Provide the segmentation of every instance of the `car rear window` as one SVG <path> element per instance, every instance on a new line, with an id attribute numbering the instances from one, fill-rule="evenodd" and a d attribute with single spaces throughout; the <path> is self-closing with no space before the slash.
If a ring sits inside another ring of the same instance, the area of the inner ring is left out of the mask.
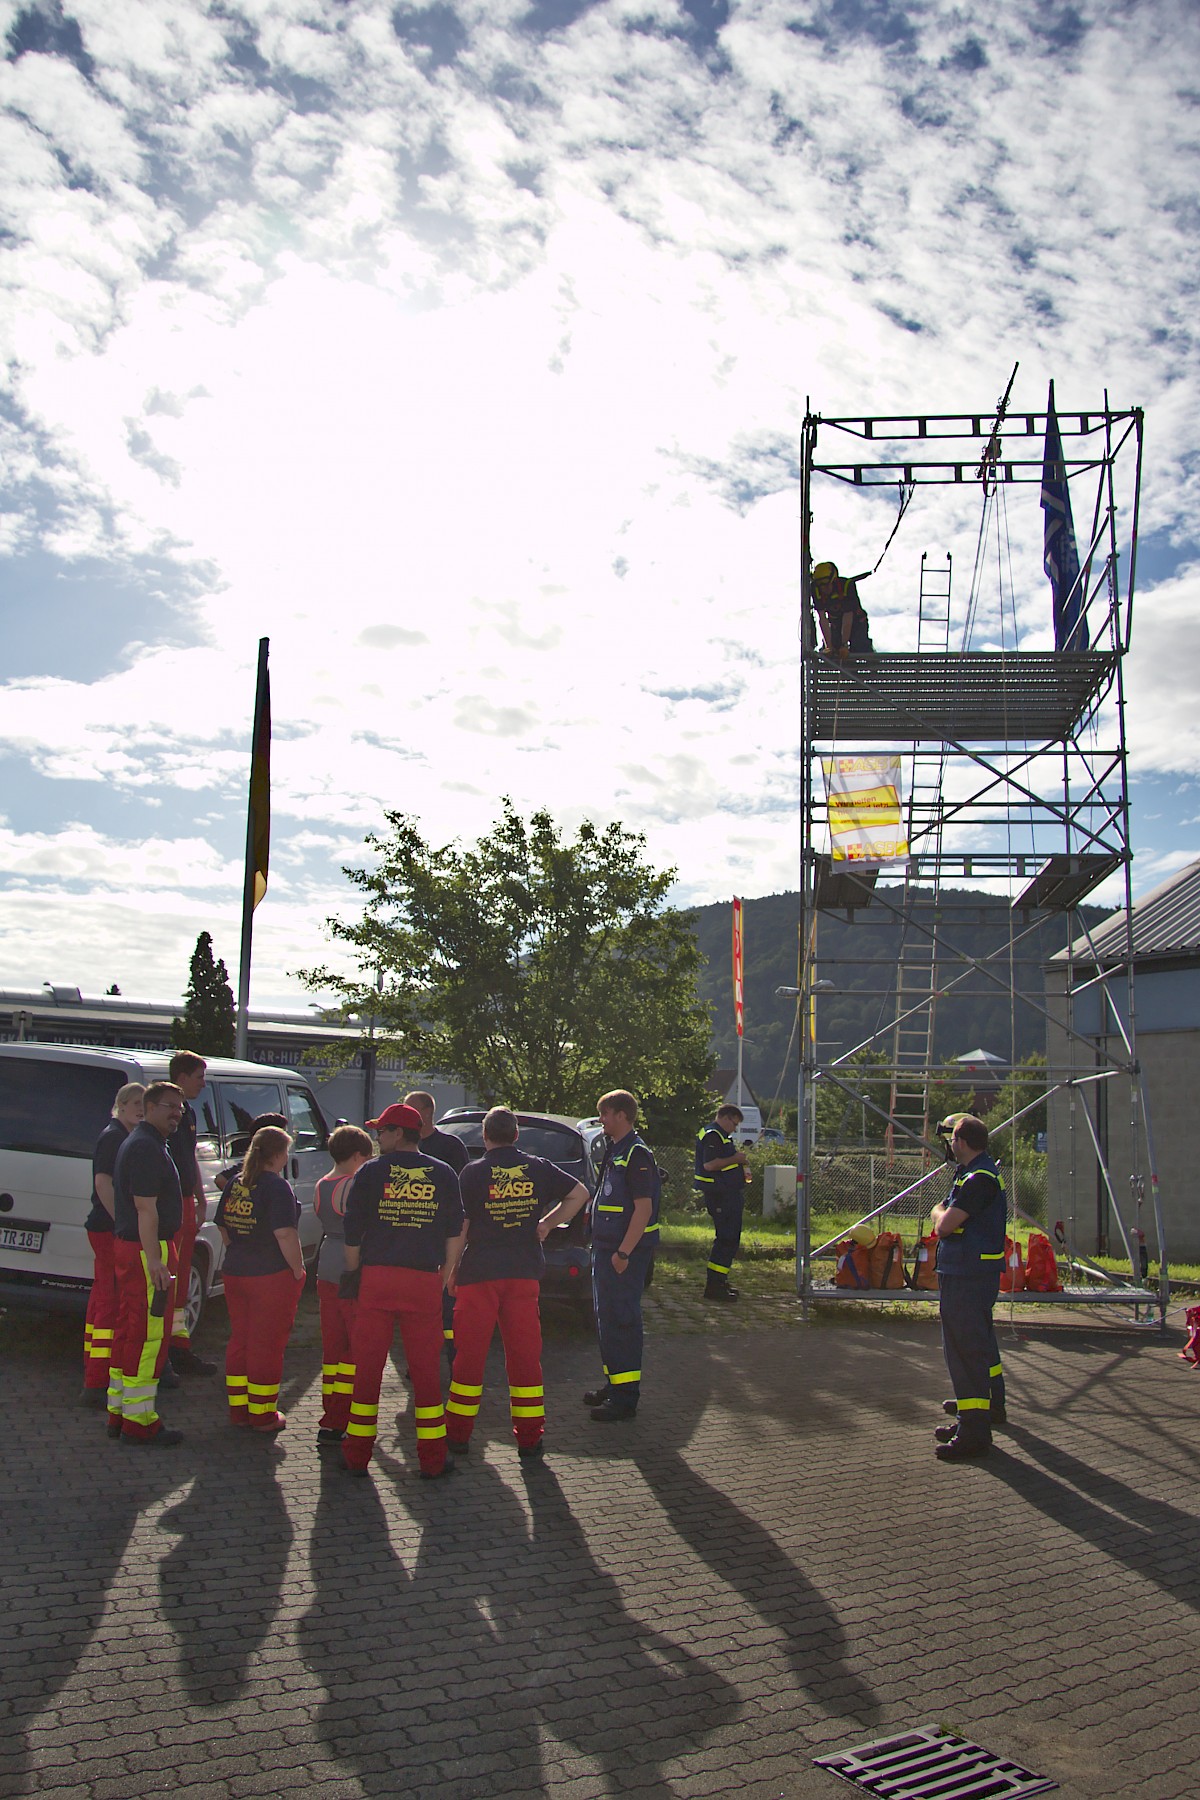
<path id="1" fill-rule="evenodd" d="M 573 1164 L 582 1165 L 584 1158 L 584 1141 L 576 1130 L 550 1122 L 532 1122 L 521 1119 L 519 1123 L 519 1147 L 528 1153 L 546 1158 L 568 1168 Z M 482 1120 L 456 1120 L 439 1121 L 438 1129 L 447 1135 L 456 1137 L 465 1144 L 472 1157 L 479 1158 L 483 1153 Z"/>
<path id="2" fill-rule="evenodd" d="M 114 1097 L 126 1079 L 121 1070 L 26 1058 L 0 1058 L 0 1149 L 90 1160 L 98 1137 L 110 1118 Z"/>

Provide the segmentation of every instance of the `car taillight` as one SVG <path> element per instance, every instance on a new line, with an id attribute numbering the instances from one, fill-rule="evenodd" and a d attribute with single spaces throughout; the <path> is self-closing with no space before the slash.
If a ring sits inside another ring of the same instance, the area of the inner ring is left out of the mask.
<path id="1" fill-rule="evenodd" d="M 581 1272 L 579 1267 L 575 1265 L 571 1265 L 568 1270 L 568 1273 L 571 1278 L 578 1278 Z"/>

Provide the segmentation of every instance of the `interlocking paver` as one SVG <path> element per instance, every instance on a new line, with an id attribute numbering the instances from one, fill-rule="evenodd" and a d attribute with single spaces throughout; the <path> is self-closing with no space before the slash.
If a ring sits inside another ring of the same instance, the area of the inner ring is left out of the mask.
<path id="1" fill-rule="evenodd" d="M 503 1365 L 493 1361 L 473 1453 L 451 1483 L 420 1485 L 410 1472 L 409 1395 L 396 1371 L 386 1377 L 382 1458 L 371 1482 L 348 1482 L 315 1454 L 320 1365 L 309 1296 L 287 1366 L 289 1431 L 273 1443 L 247 1442 L 226 1429 L 219 1383 L 191 1382 L 163 1403 L 187 1440 L 162 1456 L 109 1446 L 93 1417 L 75 1411 L 79 1326 L 0 1317 L 9 1490 L 0 1609 L 0 1795 L 102 1800 L 171 1792 L 181 1800 L 265 1800 L 288 1795 L 572 1800 L 734 1794 L 783 1800 L 845 1792 L 811 1757 L 932 1718 L 1056 1777 L 1067 1800 L 1173 1800 L 1191 1792 L 1200 1744 L 1193 1699 L 1181 1678 L 1200 1649 L 1200 1539 L 1193 1444 L 1200 1391 L 1167 1342 L 1089 1327 L 1001 1326 L 1014 1422 L 987 1464 L 949 1469 L 932 1459 L 930 1434 L 945 1387 L 930 1319 L 837 1316 L 800 1330 L 790 1301 L 708 1313 L 676 1283 L 652 1289 L 645 1409 L 633 1429 L 601 1434 L 577 1402 L 596 1375 L 595 1349 L 568 1324 L 547 1320 L 547 1463 L 524 1467 L 507 1438 Z M 201 1342 L 219 1350 L 223 1311 L 214 1305 Z"/>

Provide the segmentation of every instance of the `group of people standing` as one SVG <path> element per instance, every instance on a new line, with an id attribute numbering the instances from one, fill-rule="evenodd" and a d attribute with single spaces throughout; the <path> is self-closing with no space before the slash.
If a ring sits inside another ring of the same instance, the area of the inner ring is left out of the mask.
<path id="1" fill-rule="evenodd" d="M 418 1461 L 422 1478 L 440 1479 L 469 1451 L 491 1338 L 499 1327 L 507 1366 L 513 1435 L 522 1459 L 542 1455 L 545 1416 L 539 1301 L 545 1237 L 592 1203 L 593 1291 L 605 1380 L 583 1397 L 595 1422 L 622 1423 L 637 1415 L 642 1373 L 642 1296 L 657 1243 L 661 1186 L 655 1158 L 636 1130 L 637 1104 L 630 1092 L 616 1089 L 597 1106 L 607 1143 L 596 1196 L 566 1170 L 520 1149 L 518 1117 L 506 1107 L 493 1107 L 483 1120 L 484 1156 L 472 1163 L 460 1141 L 435 1129 L 433 1096 L 415 1092 L 366 1123 L 377 1134 L 378 1154 L 365 1129 L 339 1125 L 329 1139 L 334 1168 L 317 1183 L 314 1206 L 324 1234 L 316 1269 L 322 1339 L 322 1409 L 317 1447 L 337 1448 L 348 1473 L 366 1475 L 375 1447 L 382 1374 L 398 1328 L 413 1389 Z M 157 1416 L 157 1387 L 174 1375 L 215 1373 L 186 1340 L 184 1267 L 206 1208 L 187 1087 L 197 1096 L 206 1076 L 203 1059 L 183 1051 L 170 1064 L 171 1081 L 122 1087 L 96 1149 L 89 1233 L 97 1267 L 85 1333 L 85 1404 L 107 1407 L 109 1434 L 131 1445 L 170 1447 L 182 1439 Z M 299 1233 L 300 1206 L 285 1174 L 292 1141 L 280 1117 L 258 1118 L 242 1161 L 216 1177 L 221 1190 L 215 1221 L 225 1246 L 222 1275 L 230 1322 L 225 1379 L 230 1422 L 237 1428 L 273 1435 L 287 1426 L 278 1404 L 284 1352 L 307 1271 Z M 443 1402 L 441 1364 L 443 1343 L 453 1359 L 449 1395 Z"/>

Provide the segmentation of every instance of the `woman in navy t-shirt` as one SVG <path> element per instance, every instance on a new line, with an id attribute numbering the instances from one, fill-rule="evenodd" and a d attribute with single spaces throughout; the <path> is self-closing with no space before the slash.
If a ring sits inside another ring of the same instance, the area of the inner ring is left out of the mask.
<path id="1" fill-rule="evenodd" d="M 227 1395 L 232 1423 L 270 1434 L 282 1430 L 287 1422 L 277 1405 L 285 1349 L 306 1275 L 298 1229 L 301 1207 L 284 1175 L 292 1140 L 284 1130 L 269 1126 L 254 1133 L 240 1173 L 224 1188 L 215 1219 L 226 1248 L 222 1271 L 231 1331 L 226 1357 Z"/>

